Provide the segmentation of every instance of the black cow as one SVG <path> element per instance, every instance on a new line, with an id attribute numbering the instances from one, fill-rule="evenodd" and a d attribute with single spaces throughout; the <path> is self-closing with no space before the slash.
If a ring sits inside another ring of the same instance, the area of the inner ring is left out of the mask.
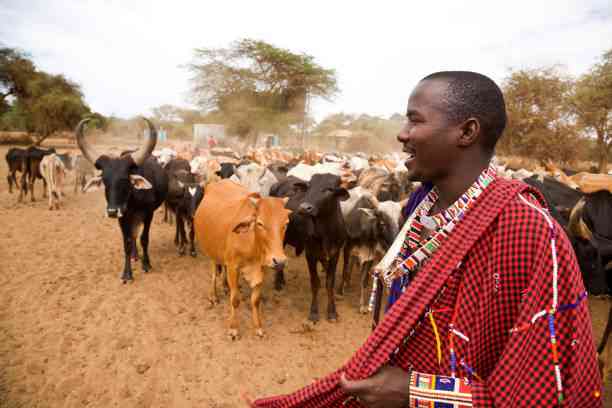
<path id="1" fill-rule="evenodd" d="M 31 146 L 26 149 L 26 157 L 25 161 L 26 165 L 25 170 L 22 175 L 19 201 L 21 201 L 24 194 L 30 193 L 32 202 L 35 202 L 34 191 L 34 183 L 37 179 L 41 179 L 43 182 L 43 197 L 47 197 L 47 183 L 40 172 L 40 163 L 43 157 L 47 155 L 56 153 L 55 148 L 41 149 L 34 146 Z"/>
<path id="2" fill-rule="evenodd" d="M 217 175 L 223 179 L 229 179 L 235 173 L 236 165 L 233 163 L 226 162 L 220 164 L 221 168 L 218 172 L 217 170 Z"/>
<path id="3" fill-rule="evenodd" d="M 150 129 L 150 136 L 143 147 L 134 153 L 117 157 L 97 154 L 93 148 L 85 139 L 82 129 L 89 119 L 83 119 L 76 128 L 77 142 L 85 158 L 89 160 L 102 174 L 89 180 L 84 190 L 91 186 L 104 184 L 107 204 L 106 212 L 109 217 L 118 219 L 123 238 L 125 261 L 122 277 L 123 283 L 133 280 L 130 255 L 136 252 L 136 241 L 139 224 L 144 225 L 140 240 L 143 252 L 142 261 L 142 266 L 145 273 L 149 271 L 151 267 L 148 250 L 150 225 L 155 211 L 165 200 L 168 190 L 168 177 L 165 171 L 151 155 L 157 141 L 157 132 L 151 122 L 145 119 Z"/>
<path id="4" fill-rule="evenodd" d="M 590 194 L 586 194 L 573 211 L 570 232 L 573 245 L 582 271 L 584 281 L 588 292 L 593 295 L 603 295 L 612 294 L 612 276 L 610 276 L 610 269 L 608 265 L 612 263 L 612 195 L 607 191 L 601 191 Z M 582 220 L 592 235 L 587 239 L 576 232 L 574 226 L 578 220 Z"/>
<path id="5" fill-rule="evenodd" d="M 309 319 L 314 322 L 319 321 L 318 293 L 320 282 L 317 270 L 317 264 L 321 263 L 326 273 L 326 285 L 328 298 L 327 319 L 334 321 L 337 317 L 335 302 L 335 274 L 340 252 L 347 238 L 347 233 L 340 207 L 339 201 L 348 199 L 349 195 L 346 189 L 340 187 L 341 179 L 337 176 L 329 174 L 315 174 L 308 183 L 295 177 L 290 177 L 275 184 L 271 189 L 270 195 L 277 197 L 289 197 L 286 207 L 293 211 L 290 217 L 290 222 L 285 235 L 284 243 L 295 247 L 297 256 L 305 249 L 311 282 L 312 298 Z M 284 283 L 282 272 L 277 271 L 277 289 Z"/>
<path id="6" fill-rule="evenodd" d="M 17 172 L 24 173 L 27 165 L 26 159 L 27 157 L 27 153 L 25 149 L 17 148 L 12 148 L 8 150 L 5 156 L 9 171 L 9 174 L 7 175 L 7 179 L 9 187 L 9 194 L 10 192 L 12 195 L 13 185 L 14 183 L 16 187 L 21 189 L 17 181 L 16 174 Z"/>
<path id="7" fill-rule="evenodd" d="M 165 168 L 169 178 L 169 186 L 166 201 L 167 208 L 176 215 L 176 221 L 175 244 L 178 248 L 179 255 L 184 255 L 187 242 L 185 228 L 186 221 L 190 228 L 189 239 L 191 256 L 195 257 L 193 217 L 197 208 L 203 197 L 203 187 L 196 181 L 196 176 L 190 172 L 190 165 L 188 161 L 184 159 L 173 159 L 167 164 Z"/>
<path id="8" fill-rule="evenodd" d="M 548 205 L 551 214 L 561 226 L 566 227 L 569 221 L 569 217 L 571 210 L 581 198 L 583 194 L 550 177 L 544 177 L 543 182 L 538 179 L 538 176 L 532 176 L 523 180 L 526 183 L 534 187 L 542 193 Z"/>

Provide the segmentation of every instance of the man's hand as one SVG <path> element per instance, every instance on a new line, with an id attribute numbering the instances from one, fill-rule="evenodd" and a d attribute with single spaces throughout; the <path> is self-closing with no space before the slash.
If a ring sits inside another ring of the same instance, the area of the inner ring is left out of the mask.
<path id="1" fill-rule="evenodd" d="M 409 373 L 397 367 L 391 367 L 385 366 L 371 377 L 363 380 L 351 381 L 346 378 L 345 373 L 342 373 L 339 384 L 344 393 L 356 397 L 365 406 L 369 408 L 399 408 L 406 407 L 409 403 Z"/>

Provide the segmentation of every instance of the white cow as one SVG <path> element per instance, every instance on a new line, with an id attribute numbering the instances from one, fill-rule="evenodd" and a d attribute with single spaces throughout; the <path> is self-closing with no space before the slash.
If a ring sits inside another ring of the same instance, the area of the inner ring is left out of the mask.
<path id="1" fill-rule="evenodd" d="M 272 172 L 266 168 L 255 163 L 249 163 L 251 164 L 242 165 L 236 168 L 234 175 L 230 179 L 244 186 L 251 192 L 255 192 L 260 193 L 261 196 L 269 196 L 270 189 L 278 180 Z"/>
<path id="2" fill-rule="evenodd" d="M 59 210 L 59 206 L 61 198 L 64 195 L 63 190 L 63 185 L 66 171 L 65 166 L 61 159 L 55 154 L 51 154 L 43 157 L 39 166 L 40 173 L 46 182 L 47 186 L 47 193 L 49 201 L 49 209 L 53 210 L 54 208 Z"/>

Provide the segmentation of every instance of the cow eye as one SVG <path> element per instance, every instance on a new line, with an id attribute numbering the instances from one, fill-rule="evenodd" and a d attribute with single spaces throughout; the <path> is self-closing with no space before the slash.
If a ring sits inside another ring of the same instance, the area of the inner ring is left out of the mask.
<path id="1" fill-rule="evenodd" d="M 265 228 L 265 226 L 263 222 L 259 220 L 257 220 L 257 226 L 264 228 Z"/>

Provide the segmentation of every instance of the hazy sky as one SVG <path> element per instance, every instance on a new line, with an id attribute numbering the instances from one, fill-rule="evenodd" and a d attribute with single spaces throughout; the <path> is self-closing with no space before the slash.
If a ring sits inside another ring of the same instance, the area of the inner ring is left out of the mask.
<path id="1" fill-rule="evenodd" d="M 330 103 L 320 101 L 312 103 L 313 112 L 317 120 L 332 112 L 363 113 L 387 116 L 395 112 L 404 112 L 408 95 L 420 78 L 435 71 L 453 69 L 474 70 L 490 76 L 499 83 L 508 74 L 508 68 L 525 68 L 562 63 L 573 76 L 585 72 L 605 50 L 612 48 L 612 4 L 611 0 L 545 1 L 384 1 L 262 1 L 48 0 L 0 0 L 0 43 L 27 51 L 40 69 L 53 73 L 61 73 L 81 85 L 87 102 L 94 111 L 126 117 L 149 112 L 150 108 L 164 104 L 189 106 L 189 72 L 180 66 L 191 61 L 195 47 L 224 47 L 241 38 L 260 39 L 295 52 L 304 52 L 314 56 L 317 63 L 337 71 L 341 93 Z"/>

